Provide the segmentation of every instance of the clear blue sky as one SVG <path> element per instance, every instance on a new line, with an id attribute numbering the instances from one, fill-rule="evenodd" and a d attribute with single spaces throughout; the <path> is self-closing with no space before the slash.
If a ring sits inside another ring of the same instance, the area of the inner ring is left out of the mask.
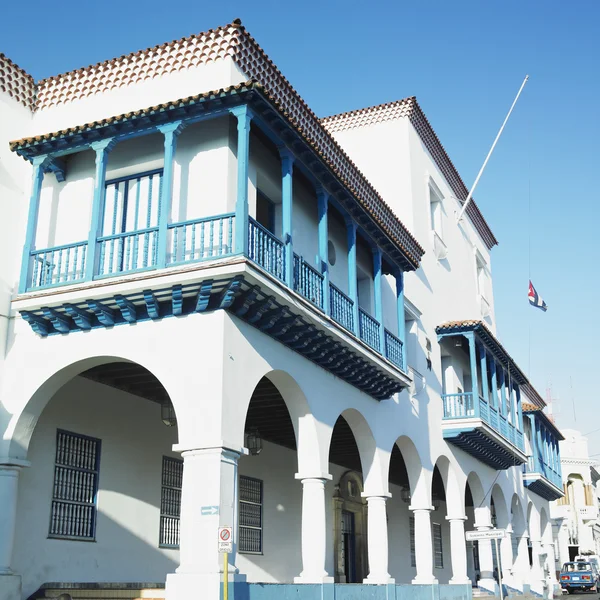
<path id="1" fill-rule="evenodd" d="M 322 116 L 415 95 L 469 188 L 526 73 L 532 76 L 474 196 L 501 244 L 492 253 L 496 311 L 500 338 L 543 396 L 549 384 L 559 401 L 556 410 L 560 427 L 577 427 L 584 433 L 600 427 L 600 403 L 596 376 L 600 371 L 600 322 L 593 307 L 600 295 L 598 226 L 600 221 L 600 151 L 600 1 L 511 0 L 358 2 L 337 0 L 190 2 L 65 0 L 56 5 L 36 0 L 3 5 L 0 23 L 0 50 L 38 79 L 211 28 L 239 18 L 317 114 Z M 529 235 L 531 239 L 531 276 L 550 309 L 545 314 L 527 305 Z M 590 437 L 592 453 L 600 453 L 600 431 Z M 528 216 L 529 187 L 531 191 L 531 225 Z"/>

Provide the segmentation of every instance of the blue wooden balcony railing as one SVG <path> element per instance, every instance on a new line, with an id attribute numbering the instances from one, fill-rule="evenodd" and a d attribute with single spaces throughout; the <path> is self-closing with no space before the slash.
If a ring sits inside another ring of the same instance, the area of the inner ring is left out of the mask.
<path id="1" fill-rule="evenodd" d="M 56 285 L 72 283 L 83 280 L 85 276 L 87 242 L 79 242 L 70 244 L 33 251 L 30 254 L 31 267 L 30 271 L 31 277 L 28 283 L 28 289 L 38 289 Z"/>
<path id="2" fill-rule="evenodd" d="M 403 367 L 403 346 L 401 340 L 386 329 L 385 332 L 385 348 L 386 356 L 393 364 L 402 369 Z"/>
<path id="3" fill-rule="evenodd" d="M 473 392 L 468 392 L 457 394 L 443 394 L 442 398 L 444 410 L 444 420 L 448 420 L 470 418 L 478 418 L 486 423 L 516 447 L 524 452 L 524 444 L 523 433 L 516 428 L 514 424 L 508 421 L 506 417 L 498 413 L 497 409 L 489 404 L 483 397 L 479 396 L 475 400 Z"/>
<path id="4" fill-rule="evenodd" d="M 340 325 L 350 331 L 354 330 L 353 308 L 354 304 L 351 299 L 334 285 L 330 283 L 330 316 Z"/>
<path id="5" fill-rule="evenodd" d="M 133 231 L 98 237 L 99 257 L 97 271 L 97 276 L 106 276 L 146 269 L 157 264 L 158 227 L 152 227 Z"/>
<path id="6" fill-rule="evenodd" d="M 359 328 L 360 338 L 374 350 L 379 351 L 380 347 L 380 340 L 379 325 L 378 321 L 366 313 L 363 309 L 359 308 Z"/>
<path id="7" fill-rule="evenodd" d="M 285 281 L 285 250 L 283 242 L 253 219 L 249 217 L 249 258 L 279 280 Z"/>
<path id="8" fill-rule="evenodd" d="M 294 289 L 307 299 L 317 306 L 318 308 L 323 309 L 323 284 L 324 276 L 302 258 L 294 253 L 294 277 L 293 281 Z"/>
<path id="9" fill-rule="evenodd" d="M 523 465 L 523 473 L 539 474 L 555 486 L 560 489 L 563 487 L 562 474 L 555 469 L 539 456 L 534 455 L 528 457 L 528 462 Z"/>

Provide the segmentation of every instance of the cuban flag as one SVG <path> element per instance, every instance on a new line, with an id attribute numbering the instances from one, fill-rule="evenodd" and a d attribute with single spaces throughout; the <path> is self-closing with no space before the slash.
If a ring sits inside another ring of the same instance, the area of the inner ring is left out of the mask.
<path id="1" fill-rule="evenodd" d="M 534 287 L 531 281 L 529 281 L 529 288 L 528 297 L 530 304 L 544 311 L 547 311 L 547 306 L 541 297 L 537 292 Z"/>

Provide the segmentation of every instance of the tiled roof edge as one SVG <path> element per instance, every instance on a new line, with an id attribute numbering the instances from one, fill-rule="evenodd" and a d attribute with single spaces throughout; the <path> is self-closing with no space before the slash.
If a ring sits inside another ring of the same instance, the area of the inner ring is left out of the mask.
<path id="1" fill-rule="evenodd" d="M 35 105 L 36 91 L 36 86 L 33 77 L 3 53 L 0 53 L 0 90 L 6 93 L 29 109 L 33 111 Z"/>
<path id="2" fill-rule="evenodd" d="M 420 106 L 415 95 L 402 99 L 369 107 L 357 109 L 325 117 L 320 121 L 326 126 L 330 126 L 333 132 L 363 126 L 359 124 L 354 124 L 355 117 L 377 112 L 380 116 L 379 120 L 375 119 L 373 123 L 408 117 L 438 167 L 445 177 L 453 192 L 462 204 L 468 196 L 468 189 L 424 112 Z M 467 213 L 489 250 L 498 243 L 498 242 L 473 198 L 467 208 Z M 405 107 L 405 114 L 389 114 L 391 109 Z M 343 121 L 352 121 L 352 125 L 344 128 Z"/>

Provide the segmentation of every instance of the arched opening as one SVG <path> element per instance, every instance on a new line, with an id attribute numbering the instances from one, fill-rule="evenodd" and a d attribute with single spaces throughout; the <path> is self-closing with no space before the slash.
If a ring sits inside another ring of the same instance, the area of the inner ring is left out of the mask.
<path id="1" fill-rule="evenodd" d="M 46 582 L 159 581 L 179 565 L 179 526 L 183 465 L 180 455 L 172 449 L 178 441 L 177 419 L 168 391 L 155 374 L 140 364 L 115 358 L 103 357 L 74 364 L 55 374 L 36 391 L 16 421 L 14 441 L 32 465 L 20 473 L 18 511 L 13 559 L 14 570 L 24 574 L 23 593 L 26 598 Z M 43 569 L 26 568 L 33 563 L 43 565 Z"/>
<path id="2" fill-rule="evenodd" d="M 370 444 L 372 437 L 367 425 L 359 414 L 354 411 L 350 411 L 338 417 L 332 432 L 329 453 L 329 471 L 334 482 L 333 503 L 333 570 L 335 582 L 344 583 L 360 583 L 368 576 L 367 535 L 367 504 L 362 495 L 364 488 L 363 468 L 358 445 L 359 441 L 363 447 Z M 349 421 L 351 422 L 361 439 L 357 440 Z"/>
<path id="3" fill-rule="evenodd" d="M 478 514 L 483 506 L 485 498 L 483 487 L 478 475 L 472 471 L 468 476 L 465 491 L 465 509 L 466 521 L 465 528 L 467 531 L 475 529 Z M 466 541 L 467 553 L 467 576 L 475 586 L 481 577 L 481 569 L 479 553 L 479 545 L 477 541 Z"/>
<path id="4" fill-rule="evenodd" d="M 302 570 L 300 547 L 301 529 L 301 486 L 295 479 L 297 468 L 297 445 L 295 429 L 286 401 L 293 402 L 282 378 L 273 377 L 281 386 L 276 385 L 269 374 L 260 380 L 253 391 L 246 415 L 245 426 L 245 445 L 250 453 L 240 457 L 238 464 L 238 548 L 237 566 L 251 581 L 292 581 Z"/>

